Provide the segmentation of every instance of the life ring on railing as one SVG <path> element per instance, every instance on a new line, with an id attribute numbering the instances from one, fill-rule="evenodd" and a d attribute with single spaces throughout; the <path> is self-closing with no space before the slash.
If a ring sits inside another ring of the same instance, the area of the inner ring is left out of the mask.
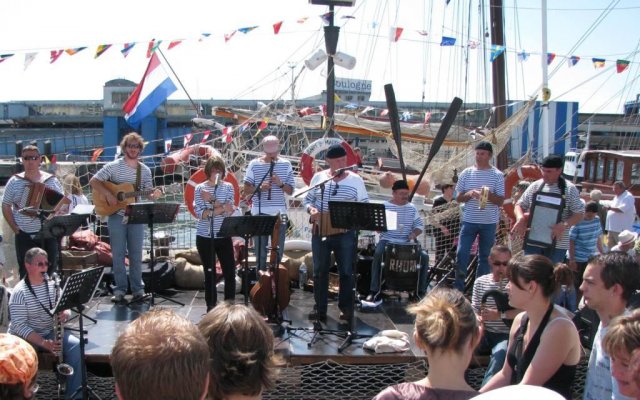
<path id="1" fill-rule="evenodd" d="M 402 179 L 402 176 L 389 171 L 385 171 L 379 178 L 379 183 L 382 188 L 388 189 L 392 188 L 395 181 Z M 416 190 L 416 194 L 423 196 L 428 196 L 430 191 L 430 183 L 424 176 Z M 407 183 L 411 192 L 412 191 L 419 176 L 420 175 L 407 175 Z"/>
<path id="2" fill-rule="evenodd" d="M 199 168 L 196 172 L 192 174 L 184 189 L 184 202 L 190 212 L 195 218 L 196 216 L 193 204 L 194 200 L 196 186 L 207 179 L 203 168 Z M 234 188 L 234 203 L 237 207 L 239 203 L 240 197 L 240 190 L 238 182 L 236 178 L 232 172 L 227 171 L 223 180 L 232 184 Z"/>
<path id="3" fill-rule="evenodd" d="M 516 219 L 514 211 L 514 207 L 513 200 L 511 196 L 512 190 L 515 185 L 522 180 L 535 181 L 542 178 L 542 174 L 539 167 L 536 165 L 525 165 L 512 169 L 510 172 L 505 178 L 505 199 L 502 206 L 505 213 L 513 223 Z"/>
<path id="4" fill-rule="evenodd" d="M 309 185 L 313 176 L 316 172 L 314 165 L 314 161 L 317 155 L 331 146 L 339 143 L 345 150 L 347 154 L 347 165 L 352 165 L 357 163 L 357 157 L 349 144 L 345 141 L 339 138 L 323 137 L 309 144 L 304 150 L 301 156 L 300 165 L 300 175 L 307 186 Z"/>
<path id="5" fill-rule="evenodd" d="M 214 155 L 221 156 L 219 152 L 210 145 L 198 144 L 194 144 L 180 150 L 175 151 L 166 156 L 161 162 L 161 166 L 163 173 L 168 174 L 174 173 L 177 164 L 189 164 L 190 159 L 192 156 L 201 158 L 205 161 Z"/>

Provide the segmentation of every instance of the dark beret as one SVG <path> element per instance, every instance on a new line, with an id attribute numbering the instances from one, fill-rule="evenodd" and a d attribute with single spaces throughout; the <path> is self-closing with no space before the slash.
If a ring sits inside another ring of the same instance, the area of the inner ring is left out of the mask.
<path id="1" fill-rule="evenodd" d="M 482 141 L 475 146 L 475 150 L 485 150 L 491 152 L 489 153 L 493 153 L 493 148 L 490 142 Z"/>
<path id="2" fill-rule="evenodd" d="M 409 189 L 409 187 L 406 181 L 404 180 L 399 180 L 395 181 L 392 187 L 392 189 L 393 191 L 401 189 Z"/>
<path id="3" fill-rule="evenodd" d="M 326 153 L 325 158 L 330 159 L 338 158 L 343 157 L 347 155 L 346 150 L 339 144 L 334 144 L 327 149 Z"/>
<path id="4" fill-rule="evenodd" d="M 553 154 L 544 158 L 542 162 L 541 166 L 547 168 L 563 168 L 564 164 L 563 156 L 555 154 Z"/>

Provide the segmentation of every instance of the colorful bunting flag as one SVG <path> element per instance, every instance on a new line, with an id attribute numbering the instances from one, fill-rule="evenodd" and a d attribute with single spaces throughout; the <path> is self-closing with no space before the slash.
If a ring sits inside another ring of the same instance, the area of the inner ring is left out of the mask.
<path id="1" fill-rule="evenodd" d="M 260 131 L 265 129 L 268 125 L 269 118 L 264 118 L 266 119 L 262 120 L 259 126 L 258 130 Z"/>
<path id="2" fill-rule="evenodd" d="M 235 35 L 236 31 L 234 30 L 232 33 L 228 34 L 224 34 L 224 36 L 225 44 L 227 42 Z"/>
<path id="3" fill-rule="evenodd" d="M 168 50 L 170 50 L 175 47 L 182 43 L 182 40 L 174 40 L 176 41 L 171 41 L 168 47 Z"/>
<path id="4" fill-rule="evenodd" d="M 80 48 L 66 49 L 65 52 L 69 55 L 74 55 L 87 48 L 88 47 L 78 47 Z"/>
<path id="5" fill-rule="evenodd" d="M 441 41 L 440 46 L 454 46 L 456 41 L 456 38 L 443 36 Z"/>
<path id="6" fill-rule="evenodd" d="M 187 146 L 191 141 L 193 137 L 193 133 L 189 133 L 184 136 L 184 147 L 188 147 Z"/>
<path id="7" fill-rule="evenodd" d="M 492 62 L 496 60 L 501 54 L 505 52 L 505 46 L 496 45 L 492 45 L 491 47 L 490 62 Z"/>
<path id="8" fill-rule="evenodd" d="M 346 15 L 341 17 L 343 19 L 356 19 L 356 17 L 351 15 Z"/>
<path id="9" fill-rule="evenodd" d="M 94 58 L 98 58 L 112 46 L 111 44 L 102 44 L 104 45 L 99 45 L 96 50 L 96 52 L 94 56 Z"/>
<path id="10" fill-rule="evenodd" d="M 366 106 L 360 113 L 360 115 L 364 115 L 365 114 L 369 111 L 374 109 L 374 107 L 368 106 Z"/>
<path id="11" fill-rule="evenodd" d="M 580 57 L 578 56 L 571 56 L 569 59 L 569 67 L 573 67 L 574 66 L 580 61 Z"/>
<path id="12" fill-rule="evenodd" d="M 428 32 L 424 30 L 419 30 L 416 32 L 422 36 L 428 36 Z"/>
<path id="13" fill-rule="evenodd" d="M 242 133 L 248 129 L 248 124 L 246 121 L 240 125 L 239 128 L 239 132 Z"/>
<path id="14" fill-rule="evenodd" d="M 167 139 L 164 141 L 165 147 L 165 154 L 168 154 L 170 152 L 172 144 L 172 139 Z"/>
<path id="15" fill-rule="evenodd" d="M 212 34 L 210 33 L 201 33 L 201 36 L 198 41 L 202 42 L 205 38 L 207 38 Z"/>
<path id="16" fill-rule="evenodd" d="M 274 34 L 278 34 L 282 26 L 283 22 L 284 21 L 280 21 L 278 22 L 273 24 L 273 28 Z"/>
<path id="17" fill-rule="evenodd" d="M 524 50 L 522 50 L 522 51 L 518 53 L 518 60 L 522 62 L 526 61 L 529 58 L 530 54 L 531 53 L 528 53 Z"/>
<path id="18" fill-rule="evenodd" d="M 51 156 L 51 164 L 56 164 L 57 162 L 57 158 L 55 154 Z"/>
<path id="19" fill-rule="evenodd" d="M 342 100 L 338 95 L 334 93 L 334 101 L 337 102 L 341 102 Z"/>
<path id="20" fill-rule="evenodd" d="M 114 156 L 114 160 L 118 159 L 118 158 L 121 154 L 122 150 L 120 146 L 118 146 L 117 145 L 115 154 Z"/>
<path id="21" fill-rule="evenodd" d="M 330 22 L 333 16 L 333 12 L 331 11 L 330 11 L 326 13 L 319 16 L 327 26 Z"/>
<path id="22" fill-rule="evenodd" d="M 26 70 L 30 65 L 38 54 L 37 52 L 31 52 L 25 54 L 24 65 L 24 70 Z"/>
<path id="23" fill-rule="evenodd" d="M 98 148 L 94 150 L 92 154 L 91 161 L 94 162 L 98 160 L 99 156 L 103 153 L 104 149 L 105 148 Z"/>
<path id="24" fill-rule="evenodd" d="M 226 143 L 231 143 L 232 141 L 232 136 L 233 128 L 234 127 L 230 126 L 226 128 L 225 127 L 224 135 L 224 139 Z"/>
<path id="25" fill-rule="evenodd" d="M 251 31 L 257 28 L 259 26 L 252 26 L 250 27 L 246 27 L 240 28 L 237 30 L 244 34 L 246 34 Z"/>
<path id="26" fill-rule="evenodd" d="M 308 19 L 310 17 L 302 17 L 297 20 L 297 23 L 301 24 L 305 23 Z"/>
<path id="27" fill-rule="evenodd" d="M 391 27 L 390 32 L 390 38 L 391 42 L 398 42 L 399 38 L 400 38 L 403 31 L 403 28 L 401 27 Z"/>
<path id="28" fill-rule="evenodd" d="M 470 40 L 469 39 L 468 44 L 469 49 L 476 49 L 478 47 L 479 43 L 479 42 L 474 40 Z"/>
<path id="29" fill-rule="evenodd" d="M 424 119 L 424 123 L 422 124 L 426 125 L 428 124 L 431 117 L 431 112 L 426 112 L 425 115 Z"/>
<path id="30" fill-rule="evenodd" d="M 620 73 L 626 70 L 628 67 L 630 63 L 628 60 L 617 59 L 616 64 L 617 73 Z"/>
<path id="31" fill-rule="evenodd" d="M 14 55 L 15 54 L 0 54 L 0 63 L 4 62 L 6 60 Z"/>
<path id="32" fill-rule="evenodd" d="M 122 50 L 121 51 L 122 55 L 126 58 L 127 57 L 129 53 L 135 45 L 137 43 L 125 43 Z"/>
<path id="33" fill-rule="evenodd" d="M 550 65 L 553 61 L 555 59 L 556 55 L 555 53 L 547 53 L 547 65 Z"/>
<path id="34" fill-rule="evenodd" d="M 594 65 L 594 68 L 604 68 L 606 60 L 601 58 L 592 58 L 592 61 Z"/>
<path id="35" fill-rule="evenodd" d="M 203 136 L 201 141 L 202 143 L 206 143 L 207 140 L 210 135 L 211 131 L 209 130 L 203 132 Z"/>
<path id="36" fill-rule="evenodd" d="M 388 109 L 384 109 L 380 114 L 380 116 L 387 116 L 389 114 L 389 110 Z"/>
<path id="37" fill-rule="evenodd" d="M 59 57 L 63 54 L 64 50 L 51 50 L 50 53 L 50 64 L 52 64 L 56 61 L 57 61 Z"/>
<path id="38" fill-rule="evenodd" d="M 162 42 L 162 40 L 158 40 L 156 43 L 155 39 L 153 39 L 149 42 L 147 50 L 147 58 L 150 58 L 152 55 L 158 48 Z"/>

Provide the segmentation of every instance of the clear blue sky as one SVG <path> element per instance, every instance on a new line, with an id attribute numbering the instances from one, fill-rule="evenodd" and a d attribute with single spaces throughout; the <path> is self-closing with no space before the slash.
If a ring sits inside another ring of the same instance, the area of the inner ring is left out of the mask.
<path id="1" fill-rule="evenodd" d="M 151 38 L 163 39 L 162 50 L 192 98 L 253 99 L 290 98 L 291 72 L 298 73 L 304 60 L 319 48 L 324 48 L 321 14 L 327 11 L 327 7 L 310 5 L 307 0 L 163 1 L 131 1 L 113 0 L 98 8 L 95 2 L 75 0 L 56 2 L 40 0 L 20 0 L 3 3 L 3 22 L 0 26 L 0 54 L 15 53 L 13 57 L 0 64 L 0 101 L 31 100 L 82 100 L 101 99 L 104 82 L 116 78 L 125 78 L 137 82 L 146 68 L 146 45 Z M 384 84 L 393 83 L 398 101 L 432 101 L 449 101 L 456 95 L 469 102 L 490 102 L 490 70 L 483 71 L 482 49 L 469 50 L 467 63 L 464 48 L 468 40 L 484 41 L 477 0 L 452 0 L 447 7 L 444 0 L 401 0 L 389 1 L 357 0 L 354 8 L 337 8 L 336 24 L 342 27 L 337 50 L 354 55 L 358 60 L 355 70 L 335 69 L 338 77 L 373 80 L 372 100 L 384 100 Z M 563 65 L 550 78 L 552 100 L 579 101 L 581 112 L 620 112 L 624 101 L 633 99 L 640 90 L 638 81 L 640 65 L 635 54 L 640 44 L 640 2 L 633 0 L 548 0 L 548 51 L 559 55 L 549 67 L 550 74 L 563 60 L 561 56 L 575 54 L 582 59 L 573 69 Z M 504 0 L 508 53 L 509 99 L 523 99 L 535 93 L 541 82 L 541 17 L 539 0 Z M 296 97 L 302 98 L 318 94 L 325 86 L 326 69 L 322 68 L 301 73 L 296 89 Z M 49 50 L 88 46 L 88 49 L 73 56 L 65 54 L 54 64 L 49 64 Z M 615 59 L 631 60 L 630 68 L 620 75 L 615 72 Z M 240 27 L 259 26 L 247 34 L 238 32 L 226 44 L 223 37 Z M 391 27 L 404 27 L 400 41 L 393 43 L 388 39 Z M 115 45 L 99 58 L 94 58 L 96 45 L 108 43 Z M 124 42 L 139 42 L 126 59 L 120 54 Z M 457 37 L 457 47 L 443 47 L 439 45 L 442 36 Z M 38 51 L 38 56 L 28 69 L 24 70 L 24 54 Z M 515 52 L 523 49 L 532 54 L 526 63 L 517 62 Z M 605 70 L 593 68 L 591 57 L 607 59 Z M 173 38 L 186 40 L 171 51 L 166 47 Z M 272 24 L 284 20 L 280 35 L 274 35 Z M 181 89 L 170 98 L 185 99 L 186 93 Z M 613 9 L 598 23 L 598 19 L 613 4 Z M 309 17 L 304 24 L 295 22 L 302 17 Z M 202 33 L 211 33 L 209 37 L 199 41 Z M 419 29 L 428 32 L 427 36 L 419 35 Z"/>

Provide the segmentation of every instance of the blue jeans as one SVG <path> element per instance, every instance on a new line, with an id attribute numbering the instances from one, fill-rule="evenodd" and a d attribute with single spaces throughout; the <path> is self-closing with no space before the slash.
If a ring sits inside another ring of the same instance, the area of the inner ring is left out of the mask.
<path id="1" fill-rule="evenodd" d="M 267 270 L 267 255 L 271 254 L 267 247 L 269 242 L 270 236 L 256 236 L 253 238 L 254 242 L 254 251 L 256 255 L 256 259 L 258 264 L 259 270 Z M 279 233 L 279 239 L 277 253 L 278 255 L 277 260 L 277 264 L 279 264 L 283 256 L 284 246 L 286 235 L 286 223 L 284 223 L 280 226 Z"/>
<path id="2" fill-rule="evenodd" d="M 572 286 L 562 285 L 560 290 L 557 293 L 554 298 L 554 303 L 559 305 L 565 308 L 572 313 L 576 312 L 577 308 L 577 295 L 575 287 Z"/>
<path id="3" fill-rule="evenodd" d="M 71 334 L 69 330 L 64 330 L 63 349 L 63 354 L 64 362 L 68 364 L 73 368 L 74 372 L 71 376 L 67 377 L 66 384 L 65 399 L 72 399 L 71 395 L 75 393 L 75 391 L 81 387 L 82 380 L 81 379 L 81 355 L 79 339 Z M 45 339 L 50 340 L 54 340 L 54 333 L 52 332 L 44 336 Z M 75 399 L 82 399 L 82 390 L 76 394 Z M 48 350 L 42 349 L 44 351 Z"/>
<path id="4" fill-rule="evenodd" d="M 479 239 L 479 244 L 478 249 L 479 253 L 478 262 L 478 267 L 476 273 L 476 277 L 490 273 L 490 268 L 488 259 L 491 249 L 495 242 L 497 224 L 484 224 L 463 222 L 461 228 L 456 256 L 457 261 L 456 277 L 454 287 L 463 292 L 464 290 L 466 275 L 471 256 L 471 249 L 473 242 L 478 235 Z"/>
<path id="5" fill-rule="evenodd" d="M 328 301 L 328 292 L 330 261 L 330 255 L 332 251 L 334 252 L 339 274 L 339 294 L 338 305 L 341 311 L 348 313 L 353 313 L 353 276 L 352 272 L 353 266 L 354 249 L 356 239 L 354 230 L 341 234 L 328 236 L 323 239 L 321 235 L 312 235 L 312 248 L 314 283 L 314 296 L 317 313 L 326 314 Z"/>
<path id="6" fill-rule="evenodd" d="M 565 261 L 564 260 L 566 255 L 567 249 L 545 248 L 536 246 L 526 245 L 524 247 L 524 255 L 541 255 L 545 256 L 551 260 L 553 264 Z"/>
<path id="7" fill-rule="evenodd" d="M 108 219 L 109 234 L 113 260 L 113 272 L 115 283 L 114 295 L 126 295 L 129 282 L 132 294 L 136 295 L 140 294 L 144 294 L 144 284 L 142 278 L 142 270 L 141 270 L 144 233 L 145 224 L 122 224 L 123 216 L 116 214 L 112 214 Z M 125 266 L 125 251 L 129 261 L 129 276 L 127 280 L 127 270 Z"/>
<path id="8" fill-rule="evenodd" d="M 485 331 L 478 347 L 479 351 L 491 349 L 491 357 L 483 378 L 482 387 L 497 373 L 501 370 L 505 362 L 508 345 L 509 334 L 489 331 Z"/>
<path id="9" fill-rule="evenodd" d="M 388 241 L 383 239 L 378 242 L 375 249 L 372 263 L 371 272 L 370 292 L 377 294 L 381 288 L 381 267 L 385 251 L 385 248 Z M 418 296 L 423 297 L 427 289 L 427 283 L 426 279 L 428 275 L 429 258 L 428 254 L 425 250 L 421 250 L 420 254 L 418 278 Z"/>

